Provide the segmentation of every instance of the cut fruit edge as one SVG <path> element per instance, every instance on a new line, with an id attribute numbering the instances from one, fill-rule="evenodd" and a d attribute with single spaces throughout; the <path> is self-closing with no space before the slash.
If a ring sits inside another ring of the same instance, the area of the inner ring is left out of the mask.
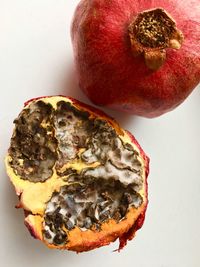
<path id="1" fill-rule="evenodd" d="M 59 191 L 60 187 L 67 184 L 67 183 L 61 180 L 57 179 L 55 171 L 50 179 L 42 183 L 40 182 L 35 184 L 21 179 L 14 171 L 9 163 L 10 159 L 9 155 L 6 156 L 5 161 L 7 172 L 19 198 L 19 203 L 18 207 L 22 207 L 25 211 L 25 224 L 33 237 L 43 241 L 48 247 L 55 248 L 73 250 L 77 252 L 87 251 L 104 245 L 107 245 L 119 238 L 120 243 L 119 250 L 126 246 L 127 240 L 131 240 L 134 236 L 137 230 L 142 227 L 148 202 L 148 189 L 147 178 L 149 171 L 149 159 L 136 140 L 131 133 L 121 128 L 116 121 L 103 112 L 69 97 L 59 96 L 50 96 L 46 97 L 42 97 L 30 100 L 25 103 L 25 110 L 34 101 L 41 100 L 46 103 L 50 103 L 55 108 L 58 101 L 64 101 L 69 103 L 79 110 L 84 112 L 87 111 L 90 115 L 90 117 L 97 118 L 104 120 L 114 129 L 122 141 L 130 144 L 139 154 L 139 158 L 142 165 L 142 170 L 143 186 L 139 193 L 142 197 L 143 201 L 142 205 L 138 208 L 131 207 L 127 213 L 124 219 L 117 223 L 114 219 L 110 219 L 107 221 L 102 223 L 101 227 L 101 231 L 93 230 L 82 231 L 77 226 L 68 233 L 68 242 L 62 246 L 58 247 L 45 241 L 42 234 L 44 217 L 43 216 L 46 204 L 51 198 L 53 191 Z M 31 202 L 34 201 L 38 202 L 38 207 L 33 211 L 30 210 Z M 54 188 L 45 185 L 52 183 L 53 181 Z M 35 187 L 35 191 L 36 195 L 34 195 L 33 187 Z M 45 196 L 41 193 L 45 190 Z M 41 187 L 39 191 L 37 187 Z"/>

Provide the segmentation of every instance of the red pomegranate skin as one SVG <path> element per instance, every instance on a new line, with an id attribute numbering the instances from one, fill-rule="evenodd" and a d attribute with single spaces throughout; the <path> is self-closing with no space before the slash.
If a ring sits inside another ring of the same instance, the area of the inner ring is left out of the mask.
<path id="1" fill-rule="evenodd" d="M 73 18 L 71 33 L 74 52 L 75 62 L 80 88 L 84 91 L 91 101 L 97 105 L 101 105 L 120 110 L 128 113 L 151 118 L 165 113 L 173 109 L 183 102 L 186 98 L 198 84 L 200 80 L 200 0 L 133 0 L 82 0 L 77 7 Z M 155 8 L 162 8 L 169 13 L 176 23 L 177 27 L 184 35 L 184 40 L 179 50 L 171 49 L 166 49 L 166 60 L 162 66 L 156 71 L 150 70 L 145 64 L 143 57 L 133 57 L 131 49 L 131 45 L 128 33 L 128 26 L 140 12 Z"/>

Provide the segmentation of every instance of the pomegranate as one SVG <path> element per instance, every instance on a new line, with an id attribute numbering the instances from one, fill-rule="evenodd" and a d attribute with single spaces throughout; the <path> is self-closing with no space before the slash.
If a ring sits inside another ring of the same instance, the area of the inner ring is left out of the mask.
<path id="1" fill-rule="evenodd" d="M 45 243 L 50 248 L 66 249 L 78 252 L 86 251 L 106 245 L 119 238 L 120 242 L 119 249 L 123 247 L 127 241 L 133 238 L 137 230 L 142 226 L 147 206 L 147 179 L 149 168 L 149 160 L 133 136 L 128 132 L 124 130 L 112 119 L 102 112 L 70 98 L 58 96 L 40 98 L 28 101 L 15 122 L 15 127 L 6 159 L 7 172 L 19 198 L 19 202 L 17 206 L 24 209 L 25 219 L 25 224 L 30 231 L 31 235 Z"/>
<path id="2" fill-rule="evenodd" d="M 148 1 L 144 0 L 81 0 L 75 12 L 71 32 L 76 66 L 80 87 L 85 92 L 92 102 L 98 105 L 102 105 L 129 113 L 151 118 L 161 115 L 173 109 L 183 102 L 186 98 L 198 84 L 200 80 L 200 0 L 179 0 L 175 1 L 163 0 Z"/>

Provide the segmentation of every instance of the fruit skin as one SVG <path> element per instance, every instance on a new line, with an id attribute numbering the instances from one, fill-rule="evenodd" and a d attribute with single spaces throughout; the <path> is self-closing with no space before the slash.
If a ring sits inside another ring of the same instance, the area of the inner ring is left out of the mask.
<path id="1" fill-rule="evenodd" d="M 136 140 L 131 133 L 122 129 L 115 121 L 103 112 L 70 97 L 58 96 L 60 100 L 70 101 L 73 105 L 80 109 L 89 111 L 92 114 L 94 114 L 100 118 L 105 119 L 115 128 L 117 133 L 122 136 L 126 136 L 126 138 L 130 140 L 134 147 L 137 147 L 137 151 L 139 152 L 144 164 L 144 172 L 143 176 L 144 180 L 143 193 L 143 202 L 142 206 L 135 210 L 132 208 L 128 213 L 125 220 L 119 223 L 117 223 L 112 220 L 108 223 L 103 223 L 102 227 L 103 231 L 93 231 L 89 230 L 84 232 L 77 228 L 70 232 L 69 242 L 65 245 L 61 247 L 58 247 L 52 244 L 48 244 L 43 238 L 42 233 L 42 227 L 43 219 L 41 213 L 32 214 L 24 202 L 23 196 L 27 188 L 27 184 L 30 183 L 31 188 L 31 182 L 25 182 L 25 187 L 22 186 L 20 177 L 17 177 L 18 181 L 16 183 L 16 177 L 9 166 L 8 161 L 8 154 L 5 161 L 8 175 L 15 188 L 19 199 L 19 204 L 15 207 L 24 209 L 25 221 L 26 226 L 33 237 L 42 241 L 50 248 L 55 248 L 72 250 L 78 252 L 88 251 L 109 244 L 119 238 L 120 243 L 118 251 L 120 250 L 126 245 L 127 241 L 132 239 L 135 235 L 136 231 L 142 227 L 145 217 L 148 201 L 148 192 L 147 177 L 149 173 L 149 159 Z M 35 100 L 52 98 L 48 96 L 46 97 L 41 97 L 29 100 L 25 103 L 25 107 Z"/>
<path id="2" fill-rule="evenodd" d="M 200 33 L 200 4 L 199 0 L 181 0 L 177 1 L 159 0 L 152 1 L 140 0 L 133 1 L 131 0 L 89 0 L 82 0 L 77 7 L 72 24 L 71 34 L 74 52 L 75 62 L 80 87 L 94 104 L 105 106 L 141 116 L 152 118 L 163 114 L 172 110 L 183 102 L 192 91 L 198 84 L 200 80 L 200 43 L 199 39 Z M 128 34 L 128 27 L 133 19 L 139 12 L 159 7 L 167 11 L 177 23 L 177 28 L 181 30 L 184 36 L 184 40 L 182 46 L 179 50 L 168 49 L 166 61 L 161 68 L 156 71 L 151 70 L 146 66 L 142 57 L 135 57 L 132 55 L 131 46 Z"/>

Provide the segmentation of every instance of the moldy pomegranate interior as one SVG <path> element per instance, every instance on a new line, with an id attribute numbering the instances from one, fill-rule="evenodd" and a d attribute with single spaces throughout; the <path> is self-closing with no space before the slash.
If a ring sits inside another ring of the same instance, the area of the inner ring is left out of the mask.
<path id="1" fill-rule="evenodd" d="M 93 249 L 107 244 L 119 238 L 121 249 L 128 239 L 132 239 L 137 229 L 142 226 L 147 205 L 147 191 L 148 159 L 132 135 L 123 129 L 112 119 L 103 113 L 77 101 L 71 98 L 57 96 L 36 99 L 28 102 L 15 121 L 15 127 L 6 159 L 7 171 L 19 197 L 19 206 L 25 210 L 25 223 L 33 236 L 42 241 L 50 248 L 68 249 L 79 252 Z"/>

